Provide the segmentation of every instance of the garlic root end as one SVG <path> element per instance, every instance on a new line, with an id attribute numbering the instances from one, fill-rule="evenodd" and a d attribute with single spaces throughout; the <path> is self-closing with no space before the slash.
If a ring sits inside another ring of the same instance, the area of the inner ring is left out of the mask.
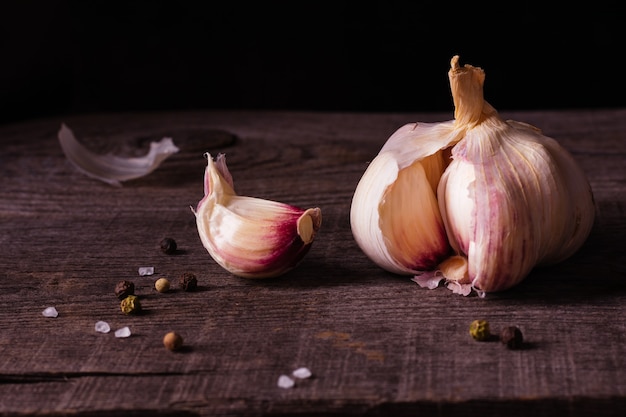
<path id="1" fill-rule="evenodd" d="M 321 210 L 318 208 L 311 208 L 306 210 L 299 218 L 297 221 L 297 232 L 300 237 L 305 244 L 311 243 L 314 239 L 315 235 L 319 229 L 321 225 Z"/>

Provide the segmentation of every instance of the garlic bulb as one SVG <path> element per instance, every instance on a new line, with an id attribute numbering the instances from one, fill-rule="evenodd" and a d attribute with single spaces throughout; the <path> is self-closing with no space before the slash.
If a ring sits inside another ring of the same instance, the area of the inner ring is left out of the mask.
<path id="1" fill-rule="evenodd" d="M 262 278 L 275 277 L 292 269 L 301 261 L 308 251 L 321 225 L 321 211 L 318 207 L 305 210 L 286 204 L 262 199 L 237 195 L 234 190 L 232 177 L 226 165 L 224 154 L 219 154 L 215 160 L 207 153 L 208 162 L 204 177 L 204 197 L 193 211 L 196 217 L 197 228 L 203 245 L 216 262 L 234 275 L 247 278 Z"/>
<path id="2" fill-rule="evenodd" d="M 591 187 L 583 171 L 569 152 L 551 138 L 544 136 L 539 129 L 524 123 L 504 120 L 483 98 L 484 71 L 469 65 L 460 68 L 457 56 L 453 56 L 449 76 L 455 107 L 455 120 L 438 123 L 412 123 L 401 127 L 390 137 L 366 170 L 356 188 L 351 207 L 351 227 L 356 242 L 366 255 L 379 266 L 393 273 L 416 276 L 413 280 L 432 289 L 443 278 L 455 292 L 467 294 L 470 287 L 482 294 L 510 289 L 524 279 L 534 267 L 557 263 L 573 255 L 587 239 L 594 222 L 595 209 Z"/>

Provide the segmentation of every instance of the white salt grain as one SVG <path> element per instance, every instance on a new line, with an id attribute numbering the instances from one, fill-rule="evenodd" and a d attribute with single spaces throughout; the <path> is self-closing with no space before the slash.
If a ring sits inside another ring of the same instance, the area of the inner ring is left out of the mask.
<path id="1" fill-rule="evenodd" d="M 138 270 L 138 272 L 140 276 L 144 276 L 153 275 L 154 273 L 154 267 L 139 267 Z"/>
<path id="2" fill-rule="evenodd" d="M 305 379 L 311 377 L 312 375 L 311 371 L 307 368 L 305 367 L 301 367 L 293 371 L 292 375 L 297 378 L 301 379 Z"/>
<path id="3" fill-rule="evenodd" d="M 44 309 L 42 313 L 44 317 L 48 317 L 55 318 L 58 316 L 58 312 L 55 307 L 48 307 Z"/>
<path id="4" fill-rule="evenodd" d="M 130 336 L 131 334 L 130 328 L 126 326 L 115 331 L 115 337 L 120 338 L 125 338 Z"/>
<path id="5" fill-rule="evenodd" d="M 108 323 L 103 321 L 99 321 L 95 323 L 95 330 L 96 332 L 105 333 L 109 333 L 110 331 L 110 327 Z"/>
<path id="6" fill-rule="evenodd" d="M 286 375 L 281 375 L 278 379 L 278 387 L 287 389 L 291 388 L 295 385 L 295 381 L 290 377 Z"/>

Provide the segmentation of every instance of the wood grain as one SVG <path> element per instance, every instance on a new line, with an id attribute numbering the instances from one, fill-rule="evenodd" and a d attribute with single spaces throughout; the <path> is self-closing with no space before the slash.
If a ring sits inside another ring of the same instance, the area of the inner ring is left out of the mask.
<path id="1" fill-rule="evenodd" d="M 458 296 L 443 288 L 425 291 L 405 277 L 390 275 L 372 264 L 356 246 L 349 227 L 350 198 L 362 173 L 388 136 L 405 122 L 450 120 L 451 114 L 391 114 L 227 111 L 100 114 L 34 120 L 0 127 L 0 351 L 0 416 L 141 416 L 145 415 L 180 416 L 448 415 L 453 416 L 617 416 L 626 414 L 626 265 L 622 238 L 626 233 L 626 110 L 514 112 L 503 116 L 533 124 L 561 142 L 581 162 L 593 187 L 598 217 L 587 243 L 574 257 L 556 266 L 535 271 L 515 289 L 483 298 Z M 225 153 L 238 193 L 322 209 L 323 227 L 302 265 L 282 277 L 259 281 L 236 278 L 217 266 L 200 243 L 191 209 L 203 196 L 204 153 Z M 150 141 L 170 135 L 181 150 L 150 175 L 115 188 L 78 173 L 62 153 L 56 135 L 63 121 L 93 150 L 130 154 L 144 151 Z M 498 343 L 477 343 L 467 334 L 470 321 L 479 318 L 489 319 L 492 328 L 518 324 L 527 340 L 525 349 L 512 352 Z M 123 315 L 113 289 L 121 279 L 133 280 L 145 311 L 136 317 Z M 164 295 L 153 290 L 153 281 L 164 275 L 174 281 L 188 270 L 199 277 L 199 290 L 186 293 L 177 288 Z M 302 366 L 309 367 L 314 375 L 288 390 L 276 387 L 278 377 Z M 93 331 L 96 320 L 108 321 L 113 330 L 128 325 L 134 334 L 125 340 Z M 165 350 L 160 340 L 171 329 L 185 338 L 185 348 L 178 353 Z M 165 235 L 176 239 L 180 252 L 165 256 L 157 245 Z M 40 314 L 46 306 L 56 306 L 60 316 L 47 319 Z M 139 277 L 139 266 L 155 266 L 155 276 Z"/>

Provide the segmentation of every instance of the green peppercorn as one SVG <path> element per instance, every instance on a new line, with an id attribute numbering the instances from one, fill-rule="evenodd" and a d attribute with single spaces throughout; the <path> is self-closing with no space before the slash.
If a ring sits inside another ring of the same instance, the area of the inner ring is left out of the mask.
<path id="1" fill-rule="evenodd" d="M 197 287 L 197 278 L 194 273 L 189 272 L 185 272 L 180 276 L 180 280 L 179 280 L 181 288 L 185 291 L 194 291 Z"/>
<path id="2" fill-rule="evenodd" d="M 162 251 L 163 252 L 167 254 L 173 254 L 176 252 L 177 248 L 177 244 L 175 240 L 171 238 L 168 237 L 164 238 L 160 241 L 160 247 Z"/>
<path id="3" fill-rule="evenodd" d="M 163 341 L 164 346 L 169 350 L 173 351 L 178 350 L 183 346 L 183 338 L 178 333 L 174 332 L 169 332 L 164 336 Z"/>
<path id="4" fill-rule="evenodd" d="M 520 349 L 523 345 L 523 336 L 521 330 L 516 326 L 509 326 L 502 329 L 500 333 L 500 341 L 504 344 L 510 349 Z"/>
<path id="5" fill-rule="evenodd" d="M 138 297 L 134 295 L 129 295 L 121 301 L 120 306 L 123 313 L 128 314 L 136 314 L 140 312 L 142 308 Z"/>
<path id="6" fill-rule="evenodd" d="M 163 277 L 158 279 L 155 282 L 155 288 L 158 292 L 163 293 L 168 292 L 170 288 L 170 281 L 166 278 Z"/>
<path id="7" fill-rule="evenodd" d="M 135 287 L 133 282 L 126 280 L 122 280 L 117 283 L 114 291 L 116 296 L 121 300 L 125 298 L 130 295 L 134 295 L 134 293 Z"/>
<path id="8" fill-rule="evenodd" d="M 471 322 L 469 332 L 472 337 L 476 340 L 481 341 L 485 341 L 489 340 L 491 336 L 489 324 L 486 320 L 475 320 Z"/>

